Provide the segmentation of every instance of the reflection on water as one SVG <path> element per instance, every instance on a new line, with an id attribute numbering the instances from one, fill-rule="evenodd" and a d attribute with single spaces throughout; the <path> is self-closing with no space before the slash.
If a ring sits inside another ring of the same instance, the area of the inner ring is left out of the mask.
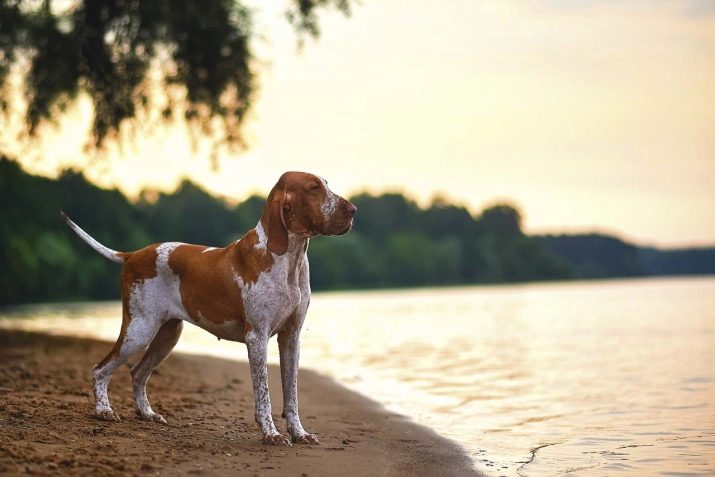
<path id="1" fill-rule="evenodd" d="M 623 474 L 672 475 L 715 475 L 715 278 L 690 278 L 554 284 L 318 294 L 314 295 L 303 336 L 302 364 L 319 370 L 464 444 L 479 467 L 493 475 Z M 102 304 L 23 307 L 0 316 L 0 326 L 15 326 L 114 339 L 119 331 L 119 308 L 116 303 Z M 188 326 L 179 349 L 246 359 L 243 345 L 221 342 L 199 329 Z M 271 360 L 277 362 L 276 345 Z"/>

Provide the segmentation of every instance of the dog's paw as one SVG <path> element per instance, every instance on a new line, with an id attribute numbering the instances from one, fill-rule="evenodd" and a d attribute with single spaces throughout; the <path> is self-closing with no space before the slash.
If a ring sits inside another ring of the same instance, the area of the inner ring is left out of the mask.
<path id="1" fill-rule="evenodd" d="M 151 419 L 154 422 L 166 425 L 168 425 L 168 423 L 164 417 L 162 415 L 158 414 L 154 414 Z"/>
<path id="2" fill-rule="evenodd" d="M 120 416 L 111 408 L 106 409 L 99 409 L 95 410 L 93 417 L 96 419 L 105 421 L 116 422 L 120 422 Z"/>
<path id="3" fill-rule="evenodd" d="M 316 434 L 308 433 L 307 432 L 302 434 L 292 436 L 292 442 L 298 444 L 313 444 L 317 445 L 321 443 L 320 442 Z"/>
<path id="4" fill-rule="evenodd" d="M 290 440 L 285 436 L 279 433 L 273 434 L 263 434 L 263 444 L 272 445 L 281 445 L 292 446 Z"/>
<path id="5" fill-rule="evenodd" d="M 161 424 L 168 425 L 167 421 L 165 419 L 162 415 L 153 412 L 144 414 L 138 412 L 137 415 L 140 420 L 153 422 Z"/>

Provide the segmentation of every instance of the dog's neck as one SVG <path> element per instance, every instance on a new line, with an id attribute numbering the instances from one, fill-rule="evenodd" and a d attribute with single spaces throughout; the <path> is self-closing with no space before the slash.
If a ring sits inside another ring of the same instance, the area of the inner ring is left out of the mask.
<path id="1" fill-rule="evenodd" d="M 286 252 L 280 257 L 286 257 L 289 261 L 294 262 L 298 261 L 299 258 L 307 252 L 309 241 L 309 237 L 303 234 L 295 234 L 288 232 L 288 246 Z"/>
<path id="2" fill-rule="evenodd" d="M 274 263 L 283 265 L 274 268 L 278 274 L 283 274 L 277 270 L 283 270 L 286 275 L 286 281 L 297 283 L 301 273 L 306 256 L 309 243 L 309 237 L 304 234 L 295 234 L 288 231 L 288 245 L 285 253 L 280 255 L 272 253 L 274 259 Z M 262 222 L 263 221 L 259 221 L 255 228 L 258 238 L 257 248 L 267 250 L 268 237 Z"/>
<path id="3" fill-rule="evenodd" d="M 303 254 L 307 252 L 310 237 L 304 234 L 295 234 L 291 232 L 288 232 L 288 244 L 286 252 L 280 255 L 274 254 L 274 258 L 284 257 L 292 261 L 297 259 Z M 259 221 L 255 228 L 258 238 L 258 242 L 255 246 L 262 249 L 267 249 L 268 237 L 262 221 Z"/>

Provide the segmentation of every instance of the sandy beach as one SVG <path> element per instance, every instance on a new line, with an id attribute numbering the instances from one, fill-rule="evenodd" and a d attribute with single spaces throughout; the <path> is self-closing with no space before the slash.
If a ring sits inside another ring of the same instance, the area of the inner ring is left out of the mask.
<path id="1" fill-rule="evenodd" d="M 122 419 L 120 423 L 108 423 L 92 419 L 93 401 L 91 394 L 90 369 L 110 348 L 110 343 L 22 332 L 0 330 L 0 475 L 32 474 L 37 475 L 274 475 L 316 476 L 331 475 L 477 475 L 463 451 L 453 443 L 364 397 L 348 390 L 331 380 L 309 370 L 301 370 L 300 383 L 301 414 L 306 428 L 320 435 L 321 446 L 272 447 L 261 444 L 260 434 L 253 420 L 253 402 L 248 365 L 214 358 L 174 353 L 158 370 L 149 383 L 149 394 L 154 408 L 168 420 L 168 426 L 144 422 L 134 417 L 129 370 L 126 366 L 116 373 L 110 387 L 110 396 Z M 281 409 L 280 379 L 277 367 L 271 367 L 270 374 L 274 410 Z M 285 425 L 279 415 L 273 415 L 280 430 Z"/>

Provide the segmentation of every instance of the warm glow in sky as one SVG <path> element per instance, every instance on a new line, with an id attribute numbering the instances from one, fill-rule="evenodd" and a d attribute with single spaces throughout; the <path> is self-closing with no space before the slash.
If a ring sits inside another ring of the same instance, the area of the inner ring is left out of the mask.
<path id="1" fill-rule="evenodd" d="M 102 185 L 118 185 L 131 195 L 147 185 L 170 189 L 185 175 L 218 193 L 241 199 L 253 191 L 266 192 L 284 170 L 305 170 L 320 174 L 339 192 L 402 190 L 423 203 L 438 192 L 477 211 L 496 200 L 508 199 L 521 207 L 528 232 L 602 230 L 644 243 L 669 246 L 715 243 L 715 3 L 708 1 L 627 0 L 597 1 L 361 0 L 348 20 L 337 14 L 322 15 L 322 37 L 297 53 L 295 35 L 282 17 L 282 1 L 254 2 L 260 10 L 269 2 L 275 10 L 261 10 L 257 27 L 269 40 L 255 46 L 258 56 L 265 62 L 254 112 L 246 130 L 250 149 L 239 157 L 221 157 L 219 171 L 211 170 L 209 159 L 196 156 L 179 128 L 124 148 L 122 155 L 88 167 L 88 175 Z M 74 122 L 47 136 L 39 164 L 29 156 L 23 160 L 32 170 L 53 173 L 59 164 L 82 164 L 83 129 Z"/>

